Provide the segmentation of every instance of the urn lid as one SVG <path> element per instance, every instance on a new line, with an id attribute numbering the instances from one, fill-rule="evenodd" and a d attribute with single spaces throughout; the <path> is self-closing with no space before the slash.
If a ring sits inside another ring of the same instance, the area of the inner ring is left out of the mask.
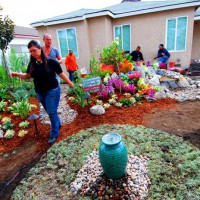
<path id="1" fill-rule="evenodd" d="M 121 136 L 117 133 L 109 133 L 107 134 L 102 137 L 102 141 L 105 145 L 109 145 L 110 146 L 115 145 L 121 142 Z"/>

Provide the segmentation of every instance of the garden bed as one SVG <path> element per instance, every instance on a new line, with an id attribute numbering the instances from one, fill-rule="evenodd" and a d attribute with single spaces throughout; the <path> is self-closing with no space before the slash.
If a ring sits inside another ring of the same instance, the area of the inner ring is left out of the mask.
<path id="1" fill-rule="evenodd" d="M 99 117 L 92 115 L 87 107 L 81 109 L 79 105 L 70 103 L 70 106 L 78 112 L 77 118 L 69 124 L 65 124 L 62 128 L 58 142 L 73 134 L 85 129 L 107 123 L 114 124 L 132 124 L 136 126 L 141 125 L 166 131 L 173 134 L 177 134 L 187 140 L 193 142 L 191 143 L 200 148 L 200 142 L 199 133 L 200 128 L 198 123 L 194 123 L 195 119 L 200 119 L 200 101 L 189 101 L 182 103 L 178 103 L 174 100 L 170 99 L 164 99 L 151 102 L 145 102 L 141 105 L 134 107 L 128 107 L 118 108 L 113 106 L 109 108 L 105 114 Z M 47 143 L 49 135 L 49 126 L 44 125 L 37 121 L 39 135 L 35 137 L 35 129 L 32 121 L 29 132 L 32 134 L 28 134 L 22 139 L 18 137 L 8 140 L 6 145 L 5 143 L 6 139 L 0 140 L 1 154 L 1 166 L 0 170 L 1 178 L 1 188 L 3 190 L 0 196 L 3 199 L 8 199 L 12 193 L 12 191 L 19 182 L 24 176 L 26 174 L 19 174 L 14 180 L 13 178 L 19 171 L 24 170 L 23 166 L 31 167 L 33 165 L 28 165 L 30 160 L 34 160 L 34 156 L 41 152 L 40 156 L 51 146 Z M 36 109 L 32 112 L 39 114 L 39 110 Z M 11 182 L 4 190 L 4 187 L 10 180 Z M 35 98 L 31 103 L 38 103 Z M 8 157 L 4 157 L 7 152 Z M 12 114 L 7 113 L 9 117 Z M 18 121 L 15 119 L 14 123 Z M 173 124 L 171 123 L 173 118 Z"/>

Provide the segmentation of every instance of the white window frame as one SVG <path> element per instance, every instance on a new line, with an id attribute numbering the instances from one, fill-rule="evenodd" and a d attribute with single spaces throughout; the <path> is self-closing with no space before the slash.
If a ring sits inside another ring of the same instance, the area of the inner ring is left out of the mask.
<path id="1" fill-rule="evenodd" d="M 124 24 L 122 25 L 117 25 L 113 26 L 113 31 L 114 35 L 113 33 L 114 37 L 113 39 L 114 41 L 116 37 L 115 34 L 115 28 L 117 27 L 121 27 L 122 30 L 123 26 L 125 26 L 129 25 L 130 27 L 130 47 L 129 52 L 131 52 L 131 24 Z M 123 45 L 124 47 L 123 40 L 123 34 L 122 35 L 122 42 L 121 40 L 122 44 L 122 48 L 124 51 L 124 49 Z M 122 32 L 123 33 L 123 30 Z"/>
<path id="2" fill-rule="evenodd" d="M 167 48 L 167 39 L 168 25 L 168 21 L 171 20 L 176 20 L 175 35 L 175 39 L 174 50 L 169 50 L 169 52 L 185 52 L 187 48 L 187 41 L 188 25 L 188 16 L 177 16 L 179 17 L 167 18 L 166 21 L 166 28 L 165 41 L 165 45 Z M 185 46 L 184 50 L 176 50 L 177 42 L 177 37 L 178 23 L 177 23 L 179 18 L 184 18 L 182 17 L 186 17 L 187 21 L 186 19 L 186 33 L 185 42 Z"/>
<path id="3" fill-rule="evenodd" d="M 61 49 L 59 40 L 59 36 L 58 32 L 61 31 L 63 31 L 64 29 L 65 33 L 68 29 L 74 29 L 75 30 L 75 34 L 77 49 L 77 57 L 75 58 L 79 58 L 78 44 L 77 35 L 76 27 L 70 27 L 62 29 L 58 29 L 56 30 L 57 36 L 57 40 L 59 48 L 60 56 L 61 54 L 62 59 L 65 59 L 67 57 L 62 57 Z M 67 37 L 66 40 L 69 48 L 68 40 Z"/>

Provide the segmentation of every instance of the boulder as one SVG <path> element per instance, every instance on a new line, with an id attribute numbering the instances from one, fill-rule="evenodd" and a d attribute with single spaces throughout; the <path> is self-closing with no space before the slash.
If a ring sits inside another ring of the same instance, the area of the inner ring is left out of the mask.
<path id="1" fill-rule="evenodd" d="M 91 113 L 97 115 L 101 115 L 105 113 L 105 110 L 103 106 L 101 105 L 95 105 L 91 107 L 90 110 Z"/>
<path id="2" fill-rule="evenodd" d="M 191 86 L 190 85 L 186 78 L 182 76 L 181 78 L 180 76 L 178 83 L 177 83 L 179 87 L 183 88 L 187 87 Z"/>
<path id="3" fill-rule="evenodd" d="M 154 77 L 149 80 L 149 84 L 156 86 L 160 86 L 160 81 L 158 80 L 162 77 L 159 75 L 154 75 Z"/>
<path id="4" fill-rule="evenodd" d="M 0 130 L 0 138 L 3 138 L 4 133 L 3 130 Z"/>

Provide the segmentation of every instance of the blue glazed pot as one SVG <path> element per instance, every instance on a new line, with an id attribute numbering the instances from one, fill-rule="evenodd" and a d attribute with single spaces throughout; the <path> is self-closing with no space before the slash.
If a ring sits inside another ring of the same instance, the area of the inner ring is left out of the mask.
<path id="1" fill-rule="evenodd" d="M 99 157 L 101 165 L 106 176 L 111 179 L 114 179 L 122 177 L 125 173 L 128 159 L 127 158 L 127 150 L 126 146 L 122 140 L 120 135 L 116 133 L 108 133 L 102 137 L 102 141 L 99 147 Z"/>

